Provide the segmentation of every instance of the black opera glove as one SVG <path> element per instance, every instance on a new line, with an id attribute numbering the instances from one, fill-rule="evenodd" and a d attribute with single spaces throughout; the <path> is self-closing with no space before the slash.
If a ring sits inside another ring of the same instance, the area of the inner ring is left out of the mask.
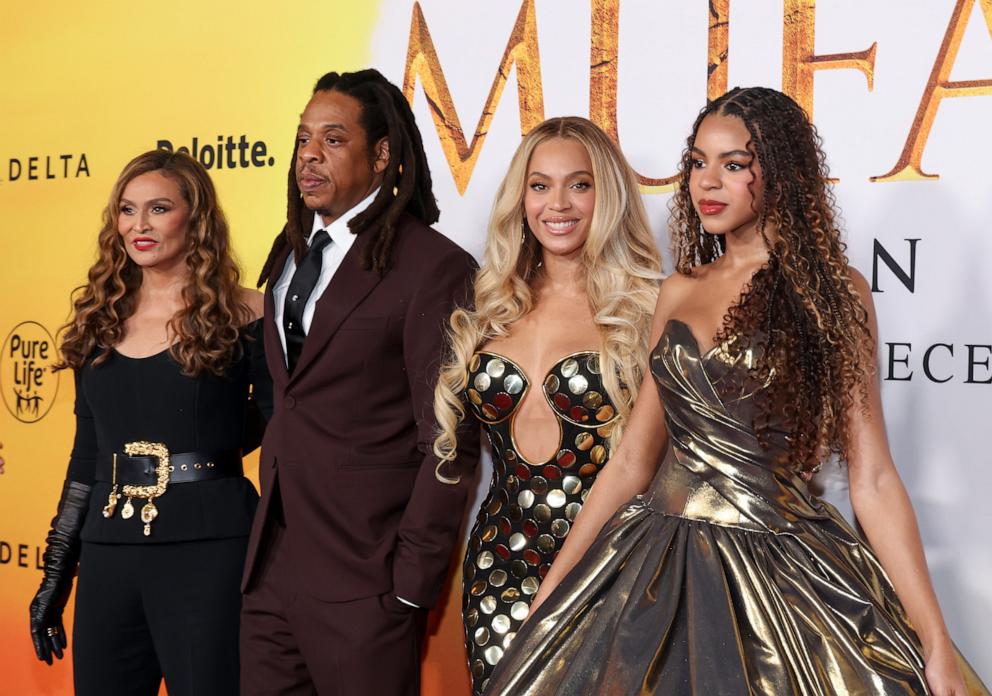
<path id="1" fill-rule="evenodd" d="M 89 504 L 91 487 L 74 481 L 65 481 L 57 512 L 46 540 L 46 547 L 43 555 L 44 573 L 40 587 L 30 605 L 30 630 L 37 658 L 52 665 L 52 654 L 60 660 L 68 643 L 61 616 L 71 592 L 73 579 L 76 573 L 80 549 L 79 535 Z"/>

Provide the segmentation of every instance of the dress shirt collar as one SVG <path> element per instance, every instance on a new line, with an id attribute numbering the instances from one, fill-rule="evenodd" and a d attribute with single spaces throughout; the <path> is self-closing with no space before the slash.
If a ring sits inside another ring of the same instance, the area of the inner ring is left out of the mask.
<path id="1" fill-rule="evenodd" d="M 315 212 L 312 229 L 307 241 L 308 247 L 311 242 L 315 233 L 322 229 L 326 229 L 333 243 L 340 246 L 342 251 L 347 252 L 353 244 L 356 235 L 351 232 L 348 226 L 350 221 L 369 206 L 378 194 L 379 189 L 377 186 L 368 196 L 346 212 L 329 225 L 325 225 L 319 213 Z"/>

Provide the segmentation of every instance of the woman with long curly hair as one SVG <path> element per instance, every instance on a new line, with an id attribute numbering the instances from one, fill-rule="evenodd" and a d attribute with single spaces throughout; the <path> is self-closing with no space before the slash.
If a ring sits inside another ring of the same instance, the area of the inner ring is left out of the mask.
<path id="1" fill-rule="evenodd" d="M 491 679 L 487 694 L 960 694 L 985 691 L 963 660 L 959 665 L 929 579 L 915 518 L 887 446 L 875 366 L 875 316 L 867 283 L 847 263 L 820 141 L 802 109 L 788 96 L 769 88 L 736 88 L 707 106 L 695 121 L 681 164 L 679 187 L 673 201 L 672 233 L 677 272 L 662 286 L 653 322 L 651 372 L 658 388 L 642 387 L 623 440 L 601 476 L 533 603 L 531 615 Z M 834 508 L 811 493 L 807 483 L 824 459 L 835 454 L 846 460 L 853 508 L 868 541 L 855 532 Z"/>
<path id="2" fill-rule="evenodd" d="M 439 478 L 450 483 L 458 473 L 446 471 L 457 455 L 456 429 L 469 412 L 482 423 L 492 445 L 494 473 L 487 497 L 478 514 L 463 568 L 466 643 L 475 692 L 482 690 L 492 669 L 527 614 L 529 604 L 623 428 L 647 366 L 648 328 L 660 281 L 660 258 L 652 238 L 634 174 L 614 141 L 587 119 L 567 117 L 548 119 L 525 136 L 516 151 L 494 202 L 483 264 L 475 279 L 473 309 L 456 309 L 450 319 L 450 353 L 436 389 L 435 412 L 441 431 L 435 443 Z"/>
<path id="3" fill-rule="evenodd" d="M 242 452 L 259 444 L 262 411 L 271 411 L 271 389 L 258 336 L 261 294 L 239 286 L 239 271 L 232 257 L 227 224 L 206 170 L 188 155 L 157 150 L 136 157 L 124 169 L 113 188 L 97 241 L 98 257 L 74 300 L 72 317 L 62 330 L 60 368 L 75 371 L 76 434 L 58 511 L 46 540 L 44 577 L 30 608 L 31 633 L 38 658 L 50 663 L 68 647 L 61 616 L 78 569 L 73 637 L 75 694 L 157 694 L 164 675 L 169 694 L 238 694 L 239 582 L 258 494 L 242 473 Z"/>

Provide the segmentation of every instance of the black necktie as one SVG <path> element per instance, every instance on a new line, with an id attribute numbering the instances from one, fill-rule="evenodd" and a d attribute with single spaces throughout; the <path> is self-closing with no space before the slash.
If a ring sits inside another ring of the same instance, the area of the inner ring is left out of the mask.
<path id="1" fill-rule="evenodd" d="M 304 309 L 316 285 L 320 275 L 323 257 L 322 251 L 331 241 L 327 230 L 319 230 L 313 237 L 309 247 L 295 271 L 288 288 L 284 306 L 283 325 L 286 343 L 286 354 L 289 372 L 292 373 L 300 355 L 306 335 L 303 325 Z"/>

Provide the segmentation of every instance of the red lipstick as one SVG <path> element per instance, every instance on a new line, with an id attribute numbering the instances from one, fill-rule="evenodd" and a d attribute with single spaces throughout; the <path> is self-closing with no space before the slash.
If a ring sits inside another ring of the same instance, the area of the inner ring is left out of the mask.
<path id="1" fill-rule="evenodd" d="M 722 212 L 727 206 L 727 204 L 722 202 L 705 199 L 698 201 L 698 208 L 701 215 L 711 216 L 712 215 L 716 215 Z"/>

